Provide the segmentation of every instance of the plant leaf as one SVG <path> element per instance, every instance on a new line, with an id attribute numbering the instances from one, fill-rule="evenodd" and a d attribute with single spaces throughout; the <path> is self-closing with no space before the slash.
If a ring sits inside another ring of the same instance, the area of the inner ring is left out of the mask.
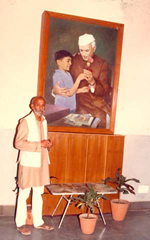
<path id="1" fill-rule="evenodd" d="M 133 181 L 137 182 L 135 183 L 140 183 L 140 181 L 139 180 L 135 178 L 130 178 L 132 179 L 128 179 L 124 182 Z"/>

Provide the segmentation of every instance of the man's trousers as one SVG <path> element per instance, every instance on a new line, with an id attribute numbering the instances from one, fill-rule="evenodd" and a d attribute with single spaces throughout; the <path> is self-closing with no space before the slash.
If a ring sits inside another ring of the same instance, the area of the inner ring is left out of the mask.
<path id="1" fill-rule="evenodd" d="M 42 218 L 42 212 L 43 204 L 43 200 L 41 195 L 43 194 L 44 190 L 44 186 L 40 186 L 42 187 L 33 187 L 32 190 L 32 208 L 33 224 L 36 228 L 37 227 L 43 224 L 44 222 Z M 31 189 L 32 188 L 23 189 L 19 188 L 19 193 L 17 205 L 16 218 L 16 223 L 17 227 L 19 227 L 26 224 L 27 212 L 27 207 L 26 200 L 28 199 Z"/>

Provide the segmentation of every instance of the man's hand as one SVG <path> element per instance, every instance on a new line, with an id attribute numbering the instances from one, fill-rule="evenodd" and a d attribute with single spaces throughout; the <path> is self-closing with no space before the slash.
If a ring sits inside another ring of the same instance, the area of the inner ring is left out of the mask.
<path id="1" fill-rule="evenodd" d="M 56 95 L 67 96 L 67 87 L 61 88 L 60 86 L 60 82 L 58 81 L 54 87 L 53 89 L 53 93 Z"/>
<path id="2" fill-rule="evenodd" d="M 79 74 L 76 80 L 81 80 L 79 81 L 84 80 L 88 80 L 88 74 L 84 73 L 80 73 L 82 74 Z"/>
<path id="3" fill-rule="evenodd" d="M 83 71 L 86 76 L 86 81 L 87 79 L 88 83 L 93 85 L 95 82 L 92 72 L 88 70 L 84 69 Z"/>
<path id="4" fill-rule="evenodd" d="M 54 143 L 50 140 L 42 140 L 41 143 L 41 147 L 46 148 L 50 148 L 53 144 Z"/>

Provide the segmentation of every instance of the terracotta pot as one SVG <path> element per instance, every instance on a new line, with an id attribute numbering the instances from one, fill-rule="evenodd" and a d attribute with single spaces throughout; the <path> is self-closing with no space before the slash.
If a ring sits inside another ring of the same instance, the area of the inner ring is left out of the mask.
<path id="1" fill-rule="evenodd" d="M 130 203 L 126 200 L 119 199 L 121 200 L 118 203 L 118 199 L 113 199 L 112 201 L 111 199 L 111 204 L 112 216 L 115 221 L 123 221 L 125 217 Z"/>
<path id="2" fill-rule="evenodd" d="M 87 218 L 87 214 L 80 214 L 79 216 L 81 229 L 84 234 L 92 234 L 94 232 L 96 224 L 98 217 L 97 215 L 93 214 L 89 214 L 89 218 Z"/>
<path id="3" fill-rule="evenodd" d="M 32 212 L 30 204 L 28 207 L 27 205 L 27 214 L 26 225 L 33 225 L 33 221 Z"/>

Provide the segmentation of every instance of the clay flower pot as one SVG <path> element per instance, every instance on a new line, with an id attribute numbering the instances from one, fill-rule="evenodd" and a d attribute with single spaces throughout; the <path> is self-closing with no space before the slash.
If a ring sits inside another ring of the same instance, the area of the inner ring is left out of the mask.
<path id="1" fill-rule="evenodd" d="M 126 200 L 121 200 L 123 199 L 117 200 L 119 199 L 113 199 L 112 201 L 111 199 L 111 204 L 112 216 L 115 221 L 123 221 L 125 218 L 128 208 L 130 203 Z"/>
<path id="2" fill-rule="evenodd" d="M 87 214 L 80 214 L 79 216 L 81 229 L 84 234 L 92 234 L 94 232 L 96 224 L 98 217 L 97 215 L 93 214 L 89 214 L 89 218 L 87 218 Z"/>
<path id="3" fill-rule="evenodd" d="M 141 183 L 140 182 L 138 179 L 134 178 L 128 178 L 125 176 L 121 174 L 121 168 L 118 168 L 117 170 L 114 178 L 110 177 L 108 177 L 104 180 L 103 180 L 105 184 L 109 183 L 113 184 L 118 192 L 118 194 L 122 193 L 123 194 L 127 194 L 132 193 L 130 194 L 135 194 L 135 190 L 133 186 L 128 183 L 131 181 L 133 181 L 137 183 Z M 117 221 L 123 221 L 126 215 L 129 204 L 130 203 L 126 200 L 118 199 L 114 199 L 110 201 L 112 202 L 111 203 L 112 215 L 113 219 Z"/>

